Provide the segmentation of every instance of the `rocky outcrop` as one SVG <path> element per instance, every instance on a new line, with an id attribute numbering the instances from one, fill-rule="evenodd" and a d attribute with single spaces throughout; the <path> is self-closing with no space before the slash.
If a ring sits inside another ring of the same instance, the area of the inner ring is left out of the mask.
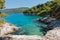
<path id="1" fill-rule="evenodd" d="M 19 29 L 19 28 L 11 24 L 7 23 L 3 24 L 0 24 L 0 36 L 7 35 L 14 32 L 15 31 Z"/>
<path id="2" fill-rule="evenodd" d="M 48 31 L 46 35 L 44 36 L 31 35 L 9 35 L 1 36 L 0 39 L 3 40 L 60 40 L 60 27 L 56 27 L 58 28 L 54 28 L 53 30 Z"/>
<path id="3" fill-rule="evenodd" d="M 50 32 L 47 32 L 46 36 L 45 34 L 46 39 L 53 40 L 60 40 L 60 27 L 56 27 L 58 28 L 53 28 L 55 29 L 48 31 Z"/>
<path id="4" fill-rule="evenodd" d="M 42 22 L 46 24 L 49 24 L 52 20 L 56 20 L 56 18 L 49 17 L 45 17 L 43 18 L 39 18 L 35 20 Z"/>

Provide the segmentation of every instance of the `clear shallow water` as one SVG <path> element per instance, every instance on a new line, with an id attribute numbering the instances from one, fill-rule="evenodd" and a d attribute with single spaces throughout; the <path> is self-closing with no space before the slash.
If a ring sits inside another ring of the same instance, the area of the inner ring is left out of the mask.
<path id="1" fill-rule="evenodd" d="M 5 19 L 6 21 L 15 25 L 19 27 L 22 27 L 23 30 L 19 30 L 14 33 L 16 34 L 29 35 L 43 35 L 42 29 L 40 28 L 36 25 L 38 23 L 34 21 L 36 18 L 42 18 L 39 16 L 27 16 L 22 13 L 9 13 L 7 17 Z"/>

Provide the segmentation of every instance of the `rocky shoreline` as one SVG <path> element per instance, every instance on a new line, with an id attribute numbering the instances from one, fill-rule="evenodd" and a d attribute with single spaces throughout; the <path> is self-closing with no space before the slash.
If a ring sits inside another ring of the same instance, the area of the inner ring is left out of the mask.
<path id="1" fill-rule="evenodd" d="M 54 28 L 53 30 L 48 31 L 46 35 L 44 36 L 32 35 L 5 35 L 0 37 L 0 40 L 60 40 L 60 27 L 56 27 L 58 28 Z"/>
<path id="2" fill-rule="evenodd" d="M 48 25 L 47 27 L 50 28 L 51 30 L 47 31 L 46 33 L 45 36 L 39 36 L 39 35 L 12 35 L 11 33 L 13 33 L 14 31 L 18 30 L 19 28 L 14 25 L 8 23 L 3 24 L 2 26 L 0 25 L 0 40 L 60 40 L 60 20 L 56 20 L 55 18 L 54 20 L 50 20 L 49 23 L 47 24 Z M 53 26 L 49 26 L 49 25 L 53 25 Z M 51 29 L 51 27 L 54 29 Z M 48 21 L 48 19 L 46 19 Z M 57 25 L 59 23 L 59 25 Z M 42 21 L 40 20 L 40 21 Z M 49 26 L 49 27 L 48 26 Z"/>
<path id="3" fill-rule="evenodd" d="M 45 24 L 45 26 L 39 25 L 37 26 L 41 27 L 46 30 L 46 29 L 48 30 L 44 32 L 46 32 L 53 29 L 57 27 L 60 27 L 60 20 L 55 18 L 49 17 L 43 17 L 45 18 L 41 18 L 35 19 L 39 22 L 41 22 Z"/>

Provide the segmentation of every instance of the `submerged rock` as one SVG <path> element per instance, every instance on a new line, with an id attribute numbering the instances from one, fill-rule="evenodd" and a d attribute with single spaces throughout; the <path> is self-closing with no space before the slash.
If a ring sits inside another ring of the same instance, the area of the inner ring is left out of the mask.
<path id="1" fill-rule="evenodd" d="M 51 30 L 56 27 L 58 26 L 59 28 L 60 24 L 60 20 L 58 20 L 55 18 L 50 17 L 47 17 L 43 18 L 38 18 L 37 21 L 42 23 L 44 23 L 40 25 L 39 23 L 38 27 L 42 28 L 45 34 L 46 34 L 47 31 Z M 44 24 L 46 25 L 43 25 Z"/>

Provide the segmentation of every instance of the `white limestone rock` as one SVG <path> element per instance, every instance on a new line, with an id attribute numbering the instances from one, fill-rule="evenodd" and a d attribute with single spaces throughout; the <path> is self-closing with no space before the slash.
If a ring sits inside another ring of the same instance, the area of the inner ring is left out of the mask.
<path id="1" fill-rule="evenodd" d="M 7 23 L 4 24 L 3 23 L 1 27 L 0 25 L 0 36 L 6 35 L 11 33 L 19 29 L 19 28 L 11 24 Z"/>
<path id="2" fill-rule="evenodd" d="M 56 27 L 58 28 L 54 28 L 53 30 L 48 31 L 46 35 L 45 36 L 46 39 L 53 40 L 60 40 L 60 27 Z"/>

